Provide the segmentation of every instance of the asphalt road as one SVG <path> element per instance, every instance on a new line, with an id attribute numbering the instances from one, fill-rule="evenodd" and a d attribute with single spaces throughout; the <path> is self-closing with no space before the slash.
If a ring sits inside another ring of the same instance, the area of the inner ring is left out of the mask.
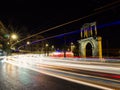
<path id="1" fill-rule="evenodd" d="M 61 79 L 47 75 L 31 70 L 21 67 L 17 66 L 15 66 L 11 64 L 5 62 L 1 62 L 0 60 L 0 90 L 99 90 L 99 89 L 87 86 L 84 85 L 71 82 Z"/>

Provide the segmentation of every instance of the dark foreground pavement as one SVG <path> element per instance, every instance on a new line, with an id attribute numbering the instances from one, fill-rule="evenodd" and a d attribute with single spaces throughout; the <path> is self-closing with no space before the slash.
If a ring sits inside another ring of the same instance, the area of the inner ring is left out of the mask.
<path id="1" fill-rule="evenodd" d="M 57 78 L 47 75 L 37 72 L 21 67 L 15 66 L 11 64 L 3 62 L 0 61 L 0 90 L 100 90 L 92 87 L 91 87 L 71 82 L 61 79 Z"/>

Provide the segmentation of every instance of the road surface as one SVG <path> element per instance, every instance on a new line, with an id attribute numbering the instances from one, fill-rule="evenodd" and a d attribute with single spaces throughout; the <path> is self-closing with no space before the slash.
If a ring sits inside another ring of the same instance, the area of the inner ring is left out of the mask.
<path id="1" fill-rule="evenodd" d="M 93 87 L 87 86 L 84 85 L 71 82 L 58 78 L 54 77 L 38 72 L 22 67 L 17 66 L 4 62 L 0 61 L 0 90 L 101 90 Z"/>
<path id="2" fill-rule="evenodd" d="M 92 90 L 96 89 L 113 90 L 119 90 L 120 88 L 120 65 L 118 64 L 103 63 L 99 62 L 84 61 L 80 61 L 65 59 L 59 59 L 47 57 L 45 57 L 38 55 L 32 55 L 27 54 L 23 55 L 16 55 L 10 56 L 5 60 L 1 61 L 1 65 L 0 66 L 1 70 L 0 72 L 1 72 L 0 76 L 2 76 L 0 82 L 1 82 L 0 87 L 5 88 L 14 88 L 11 90 L 19 90 L 19 88 L 23 90 L 23 89 L 28 90 L 34 90 L 32 89 L 36 88 L 36 90 L 42 89 L 43 90 L 47 90 L 52 87 L 52 90 L 68 90 L 66 89 L 73 90 L 81 90 L 85 89 L 88 90 L 92 89 Z M 6 74 L 8 75 L 3 75 Z"/>

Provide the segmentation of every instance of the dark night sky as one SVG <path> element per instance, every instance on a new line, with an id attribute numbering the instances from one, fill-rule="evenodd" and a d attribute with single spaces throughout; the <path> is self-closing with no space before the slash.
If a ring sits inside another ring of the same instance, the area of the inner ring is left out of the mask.
<path id="1" fill-rule="evenodd" d="M 114 0 L 104 0 L 106 1 L 100 0 L 84 0 L 80 2 L 78 3 L 80 4 L 75 4 L 78 2 L 72 3 L 70 1 L 63 4 L 59 3 L 52 4 L 48 2 L 38 2 L 40 0 L 10 0 L 6 1 L 6 0 L 2 3 L 1 3 L 2 5 L 0 11 L 1 9 L 0 19 L 8 25 L 10 23 L 15 24 L 17 26 L 22 25 L 20 26 L 25 26 L 30 29 L 41 28 L 45 28 L 61 24 L 69 21 L 72 20 L 79 18 L 85 15 L 87 15 L 93 12 L 95 9 L 103 6 L 110 3 L 115 2 Z M 41 4 L 43 3 L 43 5 Z M 66 4 L 66 8 L 65 6 Z"/>
<path id="2" fill-rule="evenodd" d="M 49 1 L 43 2 L 39 2 L 39 0 L 10 0 L 6 1 L 6 0 L 2 2 L 0 7 L 0 20 L 4 23 L 6 27 L 10 24 L 19 29 L 17 30 L 21 33 L 25 32 L 28 33 L 28 32 L 33 34 L 57 25 L 70 21 L 75 19 L 80 18 L 86 15 L 88 15 L 94 12 L 97 12 L 104 9 L 102 9 L 95 11 L 97 8 L 100 8 L 106 5 L 114 4 L 110 10 L 109 8 L 111 7 L 104 8 L 107 9 L 109 9 L 101 13 L 85 19 L 74 23 L 60 28 L 54 30 L 52 33 L 56 34 L 63 33 L 62 31 L 67 32 L 79 29 L 84 23 L 88 22 L 97 21 L 98 25 L 102 25 L 103 24 L 112 22 L 116 21 L 120 21 L 120 3 L 119 0 L 84 0 L 77 2 L 72 2 L 68 1 L 64 2 L 59 2 L 57 1 L 53 3 L 54 2 L 47 2 Z M 118 27 L 118 25 L 116 26 L 112 26 L 109 28 L 110 30 L 108 31 L 108 28 L 104 28 L 104 33 L 105 31 L 104 35 L 102 30 L 101 32 L 101 29 L 98 31 L 101 36 L 107 40 L 107 39 L 109 40 L 115 39 L 117 38 L 111 38 L 114 37 L 116 37 L 120 32 L 120 24 Z M 114 31 L 114 35 L 111 37 L 111 34 L 112 34 L 114 29 L 116 29 L 116 31 Z M 50 32 L 49 35 L 52 35 Z M 119 3 L 115 3 L 115 2 L 119 2 Z M 46 34 L 45 34 L 46 36 L 48 35 Z M 106 35 L 107 33 L 108 35 L 108 36 Z M 118 39 L 119 37 L 119 36 L 117 37 Z M 119 47 L 119 46 L 120 45 L 116 46 Z M 25 29 L 22 29 L 23 28 Z"/>

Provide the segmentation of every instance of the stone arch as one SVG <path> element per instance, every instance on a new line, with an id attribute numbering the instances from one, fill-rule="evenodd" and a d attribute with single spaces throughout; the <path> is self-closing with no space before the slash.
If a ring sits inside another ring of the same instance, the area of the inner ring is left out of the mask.
<path id="1" fill-rule="evenodd" d="M 94 38 L 92 37 L 88 37 L 90 38 L 81 39 L 79 42 L 78 40 L 79 44 L 79 53 L 80 51 L 79 55 L 82 57 L 86 57 L 86 47 L 88 44 L 89 43 L 91 45 L 92 55 L 91 57 L 98 57 L 100 55 L 98 54 L 102 52 L 100 51 L 98 42 L 98 40 L 99 42 L 98 37 Z M 101 42 L 101 41 L 100 40 L 100 42 Z"/>
<path id="2" fill-rule="evenodd" d="M 96 54 L 97 44 L 96 40 L 93 39 L 95 38 L 90 37 L 92 38 L 86 38 L 84 42 L 84 38 L 82 44 L 84 45 L 84 49 L 83 47 L 81 47 L 85 50 L 81 52 L 84 52 L 84 57 L 88 56 L 86 54 L 87 49 L 86 51 L 86 47 L 89 43 L 91 46 L 92 53 L 90 54 L 92 54 L 91 57 L 92 57 L 96 56 L 97 52 Z"/>

